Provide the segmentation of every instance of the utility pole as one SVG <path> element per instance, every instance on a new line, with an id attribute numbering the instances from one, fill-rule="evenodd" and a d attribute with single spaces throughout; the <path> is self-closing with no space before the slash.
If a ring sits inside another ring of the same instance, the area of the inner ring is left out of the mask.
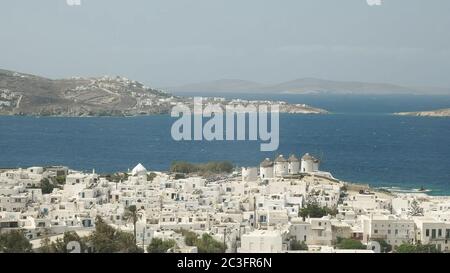
<path id="1" fill-rule="evenodd" d="M 241 228 L 242 230 L 242 225 L 240 225 L 239 228 L 239 247 L 241 247 L 242 243 L 242 237 L 241 239 L 242 233 Z M 237 240 L 236 242 L 236 247 L 235 251 L 237 254 L 238 247 Z"/>
<path id="2" fill-rule="evenodd" d="M 209 232 L 211 229 L 211 224 L 210 222 L 211 218 L 210 220 L 211 216 L 208 212 L 207 214 L 207 218 L 208 228 Z"/>
<path id="3" fill-rule="evenodd" d="M 144 225 L 143 231 L 142 242 L 142 246 L 144 250 L 145 253 L 145 234 L 146 228 Z"/>
<path id="4" fill-rule="evenodd" d="M 227 229 L 225 226 L 224 231 L 224 239 L 223 242 L 225 248 L 226 245 L 226 235 Z"/>
<path id="5" fill-rule="evenodd" d="M 256 196 L 254 196 L 254 228 L 256 229 L 257 224 L 257 220 L 256 216 L 257 218 L 256 207 Z"/>

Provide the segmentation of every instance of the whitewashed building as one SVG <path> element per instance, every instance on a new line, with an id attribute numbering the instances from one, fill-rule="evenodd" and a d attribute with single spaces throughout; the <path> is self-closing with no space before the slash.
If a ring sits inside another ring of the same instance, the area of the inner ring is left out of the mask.
<path id="1" fill-rule="evenodd" d="M 280 253 L 283 249 L 283 243 L 282 236 L 280 231 L 256 230 L 250 233 L 242 235 L 241 245 L 238 249 L 238 253 Z"/>

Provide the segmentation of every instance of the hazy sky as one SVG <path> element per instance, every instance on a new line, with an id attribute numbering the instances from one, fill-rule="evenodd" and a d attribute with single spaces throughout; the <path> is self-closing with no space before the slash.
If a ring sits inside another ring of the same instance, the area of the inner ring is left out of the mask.
<path id="1" fill-rule="evenodd" d="M 159 87 L 226 78 L 237 78 L 269 83 L 305 77 L 316 77 L 337 80 L 350 80 L 399 83 L 409 85 L 450 86 L 450 0 L 385 0 L 382 6 L 369 6 L 365 0 L 82 0 L 82 6 L 68 6 L 65 0 L 0 0 L 0 68 L 15 70 L 57 78 L 75 76 L 123 75 L 155 87 Z"/>

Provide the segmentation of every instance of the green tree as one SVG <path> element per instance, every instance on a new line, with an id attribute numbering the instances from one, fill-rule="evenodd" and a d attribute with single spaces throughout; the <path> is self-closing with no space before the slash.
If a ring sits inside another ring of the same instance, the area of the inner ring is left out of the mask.
<path id="1" fill-rule="evenodd" d="M 53 253 L 53 249 L 51 243 L 51 242 L 48 236 L 46 236 L 41 239 L 41 241 L 39 251 L 41 253 Z"/>
<path id="2" fill-rule="evenodd" d="M 153 181 L 156 176 L 157 176 L 156 173 L 152 172 L 149 174 L 147 174 L 147 181 Z"/>
<path id="3" fill-rule="evenodd" d="M 299 250 L 308 250 L 308 247 L 305 242 L 302 241 L 292 240 L 290 242 L 290 250 L 298 251 Z"/>
<path id="4" fill-rule="evenodd" d="M 58 185 L 62 185 L 66 183 L 66 176 L 57 176 L 55 179 L 55 180 Z"/>
<path id="5" fill-rule="evenodd" d="M 388 253 L 392 251 L 392 245 L 388 244 L 385 240 L 379 239 L 374 240 L 377 241 L 380 245 L 382 254 L 383 253 Z"/>
<path id="6" fill-rule="evenodd" d="M 337 238 L 337 242 L 336 247 L 339 249 L 366 249 L 367 247 L 358 240 L 342 238 Z"/>
<path id="7" fill-rule="evenodd" d="M 18 230 L 14 230 L 6 233 L 0 234 L 0 253 L 28 253 L 32 252 L 32 246 L 28 239 L 24 236 L 23 232 Z"/>
<path id="8" fill-rule="evenodd" d="M 176 243 L 175 240 L 164 240 L 157 238 L 153 238 L 150 244 L 147 248 L 147 252 L 152 253 L 165 253 L 170 249 L 176 247 Z"/>
<path id="9" fill-rule="evenodd" d="M 197 246 L 198 252 L 199 253 L 225 253 L 226 249 L 227 249 L 226 245 L 216 240 L 211 236 L 211 235 L 204 233 L 200 239 L 196 240 L 195 246 Z"/>
<path id="10" fill-rule="evenodd" d="M 204 174 L 211 173 L 216 174 L 225 173 L 229 173 L 233 171 L 233 167 L 232 163 L 227 161 L 213 162 L 209 162 L 202 164 L 195 164 L 187 162 L 181 161 L 173 161 L 170 170 L 175 173 L 185 173 L 183 174 L 196 173 Z"/>
<path id="11" fill-rule="evenodd" d="M 337 209 L 335 208 L 321 207 L 317 204 L 313 203 L 309 204 L 306 204 L 308 205 L 304 208 L 300 209 L 299 214 L 300 217 L 305 218 L 309 216 L 309 217 L 314 218 L 321 218 L 324 216 L 331 215 L 335 216 L 337 213 Z"/>
<path id="12" fill-rule="evenodd" d="M 414 245 L 414 244 L 405 243 L 401 245 L 396 247 L 395 250 L 396 253 L 440 253 L 440 251 L 435 247 L 437 246 L 429 244 L 425 245 L 419 244 Z"/>
<path id="13" fill-rule="evenodd" d="M 49 236 L 50 231 L 49 229 L 45 229 L 43 237 L 41 240 L 40 245 L 39 252 L 42 253 L 52 253 L 52 249 L 51 240 L 50 241 Z"/>
<path id="14" fill-rule="evenodd" d="M 92 245 L 95 253 L 116 253 L 120 252 L 133 253 L 140 253 L 144 250 L 136 246 L 135 240 L 135 236 L 132 234 L 117 230 L 105 223 L 101 217 L 97 217 L 95 230 L 88 240 Z"/>
<path id="15" fill-rule="evenodd" d="M 233 171 L 233 166 L 231 162 L 226 161 L 223 161 L 219 162 L 209 162 L 205 164 L 199 166 L 200 168 L 203 172 L 222 173 L 229 173 Z"/>
<path id="16" fill-rule="evenodd" d="M 127 207 L 124 214 L 124 218 L 129 221 L 132 222 L 133 226 L 134 243 L 136 244 L 137 231 L 136 230 L 136 224 L 138 220 L 138 214 L 137 207 L 134 205 L 130 205 L 132 206 Z"/>
<path id="17" fill-rule="evenodd" d="M 95 230 L 90 237 L 90 241 L 94 247 L 94 251 L 100 253 L 111 253 L 118 252 L 119 250 L 114 240 L 115 238 L 116 230 L 104 222 L 102 218 L 97 217 Z"/>
<path id="18" fill-rule="evenodd" d="M 116 241 L 118 251 L 124 253 L 143 253 L 144 251 L 143 249 L 138 247 L 136 244 L 136 237 L 132 234 L 126 232 L 118 231 L 117 230 L 116 235 L 114 240 Z"/>
<path id="19" fill-rule="evenodd" d="M 57 187 L 47 178 L 43 178 L 40 183 L 41 189 L 43 194 L 47 194 L 52 193 L 53 189 Z"/>
<path id="20" fill-rule="evenodd" d="M 87 248 L 86 244 L 85 239 L 79 237 L 77 233 L 73 231 L 68 231 L 70 232 L 65 232 L 62 239 L 60 238 L 57 239 L 56 242 L 52 243 L 50 248 L 52 253 L 67 253 L 71 252 L 67 250 L 67 245 L 71 242 L 75 241 L 80 243 L 81 250 L 82 254 Z"/>
<path id="21" fill-rule="evenodd" d="M 182 161 L 176 161 L 172 162 L 170 170 L 175 173 L 184 173 L 186 174 L 195 172 L 199 171 L 199 168 L 195 165 L 194 164 Z"/>
<path id="22" fill-rule="evenodd" d="M 129 175 L 126 173 L 117 173 L 113 174 L 107 174 L 105 177 L 108 181 L 118 183 L 122 181 L 124 181 L 128 179 Z"/>
<path id="23" fill-rule="evenodd" d="M 226 251 L 227 247 L 225 244 L 214 239 L 211 235 L 207 234 L 203 234 L 199 239 L 199 236 L 194 232 L 185 230 L 181 230 L 181 232 L 185 239 L 185 244 L 188 246 L 196 246 L 198 250 L 198 253 L 223 253 Z"/>
<path id="24" fill-rule="evenodd" d="M 185 230 L 181 230 L 181 232 L 184 237 L 185 244 L 188 246 L 195 246 L 196 242 L 198 238 L 198 235 L 194 232 Z"/>
<path id="25" fill-rule="evenodd" d="M 424 216 L 424 212 L 423 208 L 421 208 L 417 200 L 414 200 L 411 204 L 408 211 L 408 215 L 413 216 Z"/>
<path id="26" fill-rule="evenodd" d="M 178 180 L 186 178 L 186 175 L 182 173 L 176 173 L 174 179 L 177 180 Z"/>

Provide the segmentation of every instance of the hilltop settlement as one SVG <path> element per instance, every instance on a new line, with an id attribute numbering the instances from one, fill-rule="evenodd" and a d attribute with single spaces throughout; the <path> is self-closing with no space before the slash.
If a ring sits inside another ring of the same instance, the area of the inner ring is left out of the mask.
<path id="1" fill-rule="evenodd" d="M 0 70 L 0 115 L 43 116 L 83 117 L 98 116 L 130 116 L 164 114 L 168 114 L 174 106 L 181 103 L 193 108 L 193 98 L 173 95 L 167 92 L 150 88 L 139 82 L 118 76 L 88 77 L 74 77 L 67 79 L 54 80 L 27 74 L 4 70 Z M 305 114 L 327 114 L 326 110 L 303 104 L 292 104 L 282 101 L 272 101 L 229 99 L 218 97 L 205 98 L 204 103 L 218 105 L 222 107 L 226 105 L 234 106 L 238 105 L 243 106 L 251 105 L 256 106 L 278 104 L 280 113 Z"/>
<path id="2" fill-rule="evenodd" d="M 259 167 L 245 167 L 238 170 L 228 163 L 211 163 L 198 165 L 180 162 L 174 164 L 169 172 L 152 172 L 140 164 L 127 172 L 105 175 L 96 174 L 95 170 L 89 173 L 72 170 L 66 167 L 32 167 L 25 169 L 1 169 L 0 174 L 0 252 L 143 252 L 204 253 L 208 252 L 247 253 L 325 252 L 330 253 L 431 252 L 448 252 L 450 245 L 450 197 L 431 197 L 424 193 L 406 194 L 372 189 L 364 185 L 348 183 L 334 178 L 331 173 L 320 170 L 320 161 L 309 153 L 300 158 L 294 155 L 287 158 L 281 155 L 272 160 L 268 158 L 262 161 Z"/>

